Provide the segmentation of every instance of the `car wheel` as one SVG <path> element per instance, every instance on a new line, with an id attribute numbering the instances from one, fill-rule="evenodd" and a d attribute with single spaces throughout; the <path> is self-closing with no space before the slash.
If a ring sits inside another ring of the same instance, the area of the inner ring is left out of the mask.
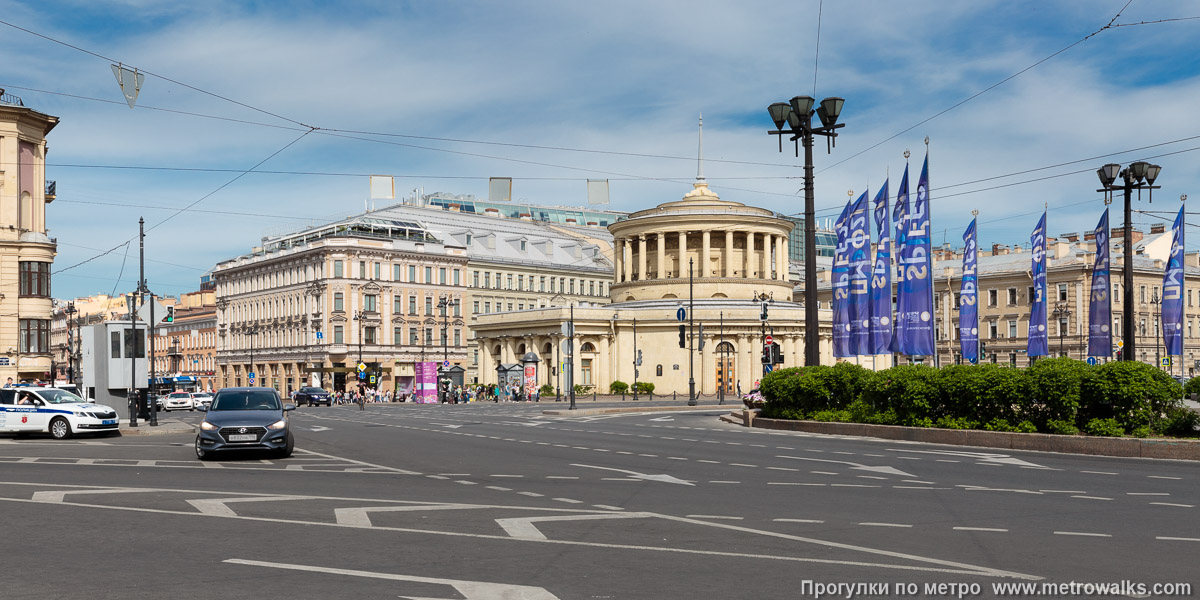
<path id="1" fill-rule="evenodd" d="M 280 458 L 286 458 L 290 457 L 293 453 L 294 447 L 294 439 L 289 431 L 285 447 L 278 450 L 276 455 Z"/>
<path id="2" fill-rule="evenodd" d="M 195 443 L 195 452 L 198 459 L 203 461 L 211 459 L 211 453 L 203 449 L 201 446 L 199 437 L 197 437 Z"/>
<path id="3" fill-rule="evenodd" d="M 62 417 L 57 417 L 50 422 L 49 431 L 54 439 L 66 439 L 70 437 L 72 433 L 70 425 L 66 419 Z"/>

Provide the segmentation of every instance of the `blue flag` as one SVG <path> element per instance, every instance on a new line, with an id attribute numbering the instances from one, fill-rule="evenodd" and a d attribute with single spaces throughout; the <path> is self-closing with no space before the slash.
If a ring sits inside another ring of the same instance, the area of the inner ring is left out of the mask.
<path id="1" fill-rule="evenodd" d="M 919 179 L 915 203 L 911 212 L 907 213 L 905 232 L 905 249 L 901 254 L 901 263 L 904 269 L 904 276 L 901 284 L 905 292 L 904 312 L 896 317 L 904 322 L 901 344 L 906 354 L 920 356 L 933 356 L 936 351 L 933 324 L 934 315 L 931 264 L 931 247 L 928 184 L 928 158 L 927 154 Z"/>
<path id="2" fill-rule="evenodd" d="M 835 357 L 845 357 L 852 356 L 850 344 L 849 301 L 849 256 L 847 239 L 849 231 L 848 222 L 852 204 L 848 202 L 837 221 L 835 226 L 837 238 L 833 268 L 833 353 Z"/>
<path id="3" fill-rule="evenodd" d="M 1106 208 L 1095 230 L 1096 256 L 1093 265 L 1089 310 L 1088 356 L 1101 357 L 1108 357 L 1112 355 L 1112 327 L 1110 271 L 1110 245 L 1109 214 Z"/>
<path id="4" fill-rule="evenodd" d="M 965 244 L 960 292 L 959 323 L 961 351 L 964 358 L 974 365 L 978 360 L 979 340 L 978 317 L 977 235 L 976 230 L 976 219 L 973 219 L 963 236 Z"/>
<path id="5" fill-rule="evenodd" d="M 1183 342 L 1183 309 L 1184 265 L 1184 209 L 1182 205 L 1173 226 L 1173 236 L 1170 254 L 1164 271 L 1161 311 L 1164 344 L 1167 356 L 1182 356 Z"/>
<path id="6" fill-rule="evenodd" d="M 904 284 L 905 278 L 905 270 L 903 260 L 908 248 L 906 230 L 909 207 L 908 184 L 908 165 L 906 165 L 898 191 L 896 204 L 892 215 L 895 225 L 896 236 L 895 240 L 897 273 L 896 278 L 896 311 L 894 319 L 894 330 L 891 346 L 891 351 L 903 354 L 908 354 L 904 345 L 906 338 L 904 332 L 906 323 L 903 317 L 906 311 L 907 301 L 907 292 Z"/>
<path id="7" fill-rule="evenodd" d="M 1032 274 L 1034 294 L 1029 322 L 1027 352 L 1030 357 L 1048 355 L 1046 256 L 1046 215 L 1045 211 L 1031 235 L 1032 257 Z"/>
<path id="8" fill-rule="evenodd" d="M 870 218 L 868 212 L 868 195 L 865 191 L 854 203 L 850 212 L 848 224 L 847 244 L 849 279 L 849 298 L 850 352 L 854 355 L 870 354 L 870 267 Z"/>
<path id="9" fill-rule="evenodd" d="M 891 255 L 890 245 L 891 235 L 888 202 L 889 185 L 886 179 L 882 188 L 874 198 L 874 218 L 879 237 L 871 284 L 870 299 L 870 312 L 871 318 L 869 351 L 864 354 L 885 354 L 891 352 L 893 324 L 892 316 Z"/>

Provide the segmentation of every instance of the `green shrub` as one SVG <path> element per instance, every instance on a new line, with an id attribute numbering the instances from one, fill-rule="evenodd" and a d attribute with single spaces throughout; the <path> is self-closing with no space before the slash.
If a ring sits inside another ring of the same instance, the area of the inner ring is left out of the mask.
<path id="1" fill-rule="evenodd" d="M 1162 429 L 1162 433 L 1173 436 L 1182 437 L 1194 437 L 1200 434 L 1197 430 L 1200 425 L 1200 414 L 1197 413 L 1185 407 L 1171 409 L 1167 414 Z"/>
<path id="2" fill-rule="evenodd" d="M 1160 431 L 1167 425 L 1163 417 L 1170 411 L 1182 406 L 1182 386 L 1168 375 L 1154 366 L 1132 361 L 1115 361 L 1092 368 L 1082 380 L 1081 389 L 1081 410 L 1077 421 L 1114 418 L 1124 430 L 1131 431 L 1142 426 L 1149 426 L 1152 432 Z"/>
<path id="3" fill-rule="evenodd" d="M 1091 369 L 1085 362 L 1065 357 L 1054 358 L 1038 360 L 1024 371 L 1028 393 L 1026 401 L 1021 402 L 1021 416 L 1031 421 L 1041 429 L 1045 431 L 1050 420 L 1075 422 L 1080 408 L 1082 382 Z"/>
<path id="4" fill-rule="evenodd" d="M 650 394 L 652 395 L 655 388 L 655 383 L 640 381 L 635 384 L 636 391 L 640 394 Z"/>
<path id="5" fill-rule="evenodd" d="M 576 384 L 574 387 L 574 391 L 576 395 L 591 394 L 595 386 L 589 385 L 580 384 Z"/>
<path id="6" fill-rule="evenodd" d="M 541 396 L 549 396 L 555 394 L 555 387 L 550 384 L 543 384 L 539 389 Z"/>
<path id="7" fill-rule="evenodd" d="M 961 417 L 955 417 L 943 416 L 936 421 L 935 426 L 939 428 L 959 430 L 974 429 L 978 429 L 978 422 Z"/>
<path id="8" fill-rule="evenodd" d="M 1054 434 L 1065 435 L 1075 435 L 1079 433 L 1079 429 L 1075 426 L 1073 421 L 1050 420 L 1043 431 Z"/>
<path id="9" fill-rule="evenodd" d="M 813 413 L 809 418 L 814 421 L 823 422 L 851 422 L 851 413 L 847 410 L 825 410 Z"/>
<path id="10" fill-rule="evenodd" d="M 610 393 L 615 395 L 620 394 L 625 394 L 629 389 L 629 385 L 626 383 L 618 380 L 611 383 L 609 389 Z"/>
<path id="11" fill-rule="evenodd" d="M 1090 435 L 1110 437 L 1122 437 L 1125 431 L 1118 420 L 1114 418 L 1101 419 L 1097 418 L 1089 421 L 1085 427 L 1085 431 Z"/>
<path id="12" fill-rule="evenodd" d="M 1147 424 L 1147 426 L 1141 426 L 1133 430 L 1130 435 L 1136 438 L 1146 438 L 1150 436 L 1151 432 L 1150 428 Z"/>
<path id="13" fill-rule="evenodd" d="M 899 424 L 923 427 L 932 427 L 932 420 L 941 404 L 938 369 L 923 365 L 901 365 L 878 372 L 866 382 L 862 392 L 862 398 L 876 413 L 891 411 Z"/>
<path id="14" fill-rule="evenodd" d="M 1015 430 L 1006 419 L 996 418 L 985 424 L 984 429 L 988 431 L 1010 432 Z"/>
<path id="15" fill-rule="evenodd" d="M 1014 431 L 1021 433 L 1036 433 L 1038 430 L 1036 426 L 1031 421 L 1025 420 L 1019 423 L 1015 428 Z"/>
<path id="16" fill-rule="evenodd" d="M 1189 396 L 1189 397 L 1194 394 L 1200 395 L 1200 377 L 1192 377 L 1188 382 L 1184 389 L 1185 394 Z"/>
<path id="17" fill-rule="evenodd" d="M 827 379 L 826 385 L 832 394 L 830 406 L 839 409 L 843 409 L 859 398 L 868 380 L 874 376 L 874 372 L 857 364 L 849 362 L 842 362 L 834 365 L 828 373 L 824 374 Z"/>
<path id="18" fill-rule="evenodd" d="M 787 368 L 769 373 L 763 378 L 759 389 L 767 403 L 807 413 L 831 408 L 833 397 L 832 391 L 829 387 L 833 368 L 828 366 Z"/>

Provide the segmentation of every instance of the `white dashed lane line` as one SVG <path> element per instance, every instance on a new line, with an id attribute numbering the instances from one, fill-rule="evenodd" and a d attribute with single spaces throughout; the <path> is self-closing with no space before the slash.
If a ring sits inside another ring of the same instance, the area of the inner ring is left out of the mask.
<path id="1" fill-rule="evenodd" d="M 1194 505 L 1186 504 L 1175 503 L 1155 502 L 1148 503 L 1152 505 L 1166 506 L 1186 508 L 1194 508 Z"/>
<path id="2" fill-rule="evenodd" d="M 1179 480 L 1183 479 L 1181 477 L 1163 476 L 1159 476 L 1149 475 L 1148 478 L 1162 479 L 1171 480 Z"/>
<path id="3" fill-rule="evenodd" d="M 1111 534 L 1094 533 L 1086 532 L 1055 531 L 1052 533 L 1055 535 L 1072 536 L 1091 537 L 1112 538 Z"/>
<path id="4" fill-rule="evenodd" d="M 1008 529 L 996 528 L 974 527 L 953 527 L 953 530 L 960 531 L 988 532 L 1008 532 Z"/>
<path id="5" fill-rule="evenodd" d="M 1093 474 L 1102 475 L 1119 475 L 1119 473 L 1115 472 L 1088 471 L 1084 470 L 1079 473 Z"/>
<path id="6" fill-rule="evenodd" d="M 861 526 L 882 527 L 905 528 L 910 528 L 914 526 L 907 524 L 885 523 L 878 522 L 862 522 L 857 524 Z"/>
<path id="7" fill-rule="evenodd" d="M 685 516 L 688 518 L 701 519 L 724 520 L 743 520 L 745 517 L 737 516 L 706 515 L 694 514 L 690 514 Z"/>
<path id="8" fill-rule="evenodd" d="M 783 518 L 777 518 L 775 519 L 771 519 L 775 522 L 801 523 L 820 524 L 825 522 L 822 520 L 805 519 Z"/>
<path id="9" fill-rule="evenodd" d="M 1081 495 L 1072 495 L 1071 498 L 1083 499 L 1109 501 L 1113 498 Z"/>

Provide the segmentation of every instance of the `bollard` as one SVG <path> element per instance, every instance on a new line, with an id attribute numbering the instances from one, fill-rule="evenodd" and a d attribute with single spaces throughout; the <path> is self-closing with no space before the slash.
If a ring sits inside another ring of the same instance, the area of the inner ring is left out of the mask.
<path id="1" fill-rule="evenodd" d="M 595 388 L 593 391 L 593 401 L 594 403 L 597 399 L 597 391 Z"/>

